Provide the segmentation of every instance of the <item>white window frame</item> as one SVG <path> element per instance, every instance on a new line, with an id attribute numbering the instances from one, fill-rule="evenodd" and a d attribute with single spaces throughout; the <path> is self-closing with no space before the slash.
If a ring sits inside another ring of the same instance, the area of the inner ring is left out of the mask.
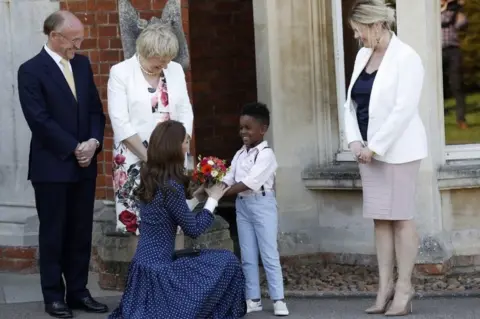
<path id="1" fill-rule="evenodd" d="M 343 22 L 342 5 L 341 0 L 332 0 L 332 11 L 334 50 L 335 72 L 337 96 L 337 103 L 340 138 L 339 152 L 336 155 L 336 161 L 356 161 L 349 150 L 345 135 L 344 122 L 344 105 L 346 101 L 346 90 L 345 85 L 346 81 L 345 74 L 345 60 L 343 40 Z"/>
<path id="2" fill-rule="evenodd" d="M 458 160 L 465 160 L 480 159 L 480 144 L 461 144 L 457 145 L 445 145 L 445 158 L 447 161 Z"/>
<path id="3" fill-rule="evenodd" d="M 335 72 L 337 96 L 337 103 L 340 139 L 339 151 L 336 155 L 336 161 L 355 161 L 352 154 L 348 149 L 348 145 L 345 137 L 344 120 L 344 104 L 346 101 L 346 92 L 345 85 L 346 81 L 345 74 L 345 63 L 343 31 L 343 22 L 342 5 L 341 0 L 332 0 L 332 16 L 334 48 Z M 445 157 L 446 161 L 459 160 L 480 159 L 480 140 L 478 144 L 444 145 Z"/>

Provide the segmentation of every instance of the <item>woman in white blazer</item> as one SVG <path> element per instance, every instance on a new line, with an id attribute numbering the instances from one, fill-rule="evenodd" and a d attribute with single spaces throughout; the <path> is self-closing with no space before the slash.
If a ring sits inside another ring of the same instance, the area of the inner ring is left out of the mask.
<path id="1" fill-rule="evenodd" d="M 134 192 L 139 183 L 139 171 L 141 162 L 146 161 L 148 143 L 150 136 L 154 129 L 159 123 L 169 120 L 177 120 L 183 124 L 189 137 L 192 133 L 193 119 L 192 107 L 189 99 L 184 72 L 180 64 L 172 61 L 179 51 L 179 44 L 177 38 L 167 25 L 153 24 L 143 30 L 136 41 L 136 54 L 131 58 L 111 67 L 108 85 L 108 113 L 111 121 L 114 137 L 113 160 L 113 179 L 117 218 L 117 229 L 138 234 L 139 209 Z"/>
<path id="2" fill-rule="evenodd" d="M 345 130 L 350 149 L 359 163 L 363 189 L 363 216 L 374 220 L 375 238 L 379 272 L 379 284 L 376 303 L 365 311 L 369 313 L 384 313 L 388 316 L 405 315 L 411 311 L 411 302 L 414 295 L 411 277 L 418 249 L 418 237 L 413 219 L 415 210 L 415 187 L 421 159 L 427 157 L 427 143 L 425 130 L 418 112 L 418 107 L 423 83 L 424 71 L 420 57 L 411 47 L 401 41 L 391 30 L 395 22 L 395 11 L 386 5 L 384 0 L 358 0 L 351 10 L 350 22 L 356 37 L 363 45 L 357 55 L 345 105 Z M 398 279 L 395 285 L 393 273 L 395 254 L 397 259 Z"/>

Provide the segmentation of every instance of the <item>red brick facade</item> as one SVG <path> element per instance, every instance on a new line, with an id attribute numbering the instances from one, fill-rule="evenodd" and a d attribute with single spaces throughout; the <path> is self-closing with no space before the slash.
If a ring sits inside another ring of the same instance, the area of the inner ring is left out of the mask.
<path id="1" fill-rule="evenodd" d="M 38 271 L 37 262 L 37 247 L 0 247 L 0 272 L 6 272 L 29 273 L 34 273 Z"/>
<path id="2" fill-rule="evenodd" d="M 237 136 L 238 116 L 239 107 L 245 102 L 254 100 L 256 96 L 256 85 L 252 2 L 243 0 L 181 0 L 183 24 L 190 50 L 191 60 L 191 70 L 186 73 L 188 86 L 194 108 L 195 122 L 195 138 L 192 147 L 198 154 L 215 155 L 226 158 L 231 158 L 239 143 Z M 75 13 L 86 26 L 86 38 L 83 44 L 81 53 L 89 56 L 95 76 L 95 80 L 106 111 L 107 85 L 109 71 L 112 66 L 123 59 L 118 20 L 117 0 L 62 0 L 61 7 Z M 111 174 L 112 168 L 112 129 L 107 115 L 107 126 L 105 132 L 104 151 L 99 155 L 96 199 L 113 199 L 113 191 Z M 131 0 L 133 5 L 140 13 L 142 18 L 148 19 L 152 16 L 159 16 L 167 0 Z"/>

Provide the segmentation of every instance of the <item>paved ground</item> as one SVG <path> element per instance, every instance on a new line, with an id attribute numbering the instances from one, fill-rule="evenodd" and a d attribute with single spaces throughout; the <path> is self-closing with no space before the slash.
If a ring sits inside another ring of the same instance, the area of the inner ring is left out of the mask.
<path id="1" fill-rule="evenodd" d="M 22 275 L 0 274 L 0 319 L 42 319 L 51 318 L 44 313 L 38 275 Z M 370 305 L 373 299 L 288 299 L 291 315 L 287 318 L 296 319 L 364 319 L 373 317 L 363 314 L 363 309 Z M 418 299 L 414 301 L 414 314 L 403 318 L 420 319 L 475 319 L 480 318 L 480 299 L 474 298 L 458 298 L 454 299 L 444 298 L 436 298 L 434 299 Z M 106 303 L 113 309 L 118 304 L 120 293 L 116 292 L 103 291 L 97 286 L 97 277 L 93 273 L 90 277 L 89 287 L 93 296 Z M 258 319 L 277 318 L 271 315 L 272 310 L 269 301 L 264 301 L 265 311 L 247 316 L 248 319 Z M 106 315 L 91 315 L 76 311 L 76 318 L 83 319 L 105 319 Z"/>
<path id="2" fill-rule="evenodd" d="M 8 304 L 32 302 L 42 301 L 42 295 L 40 287 L 40 279 L 38 274 L 27 275 L 3 273 L 0 273 L 0 305 L 4 304 Z M 90 273 L 88 287 L 93 297 L 100 297 L 121 296 L 120 292 L 102 290 L 98 285 L 98 275 L 94 273 Z M 7 318 L 0 315 L 0 319 Z"/>
<path id="3" fill-rule="evenodd" d="M 296 299 L 289 301 L 291 312 L 290 319 L 367 319 L 384 317 L 380 316 L 364 315 L 363 310 L 372 301 L 367 299 L 355 299 L 343 300 L 323 299 L 319 300 L 311 299 Z M 415 300 L 414 305 L 414 314 L 402 318 L 415 319 L 475 319 L 480 318 L 480 300 L 471 298 L 448 299 L 442 298 L 440 299 L 431 299 Z M 0 305 L 0 319 L 46 319 L 50 317 L 43 313 L 42 304 L 38 303 L 6 304 Z M 271 315 L 269 307 L 265 312 L 248 315 L 245 319 L 263 319 L 278 318 Z M 82 319 L 105 319 L 106 315 L 93 315 L 77 312 L 75 318 Z M 114 307 L 117 303 L 119 297 L 105 297 L 98 300 L 106 302 L 109 306 Z"/>

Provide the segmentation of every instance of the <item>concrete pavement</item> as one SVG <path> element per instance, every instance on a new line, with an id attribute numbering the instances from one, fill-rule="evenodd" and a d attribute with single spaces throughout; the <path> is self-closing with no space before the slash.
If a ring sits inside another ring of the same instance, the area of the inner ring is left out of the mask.
<path id="1" fill-rule="evenodd" d="M 8 304 L 32 302 L 42 301 L 43 299 L 40 286 L 40 279 L 39 274 L 27 274 L 29 275 L 22 274 L 0 273 L 0 304 Z M 100 297 L 119 296 L 123 293 L 114 291 L 106 291 L 101 289 L 98 284 L 98 275 L 95 273 L 90 273 L 88 287 L 93 297 Z M 0 319 L 4 318 L 0 316 Z"/>
<path id="2" fill-rule="evenodd" d="M 293 299 L 288 302 L 292 314 L 287 318 L 294 319 L 362 319 L 381 318 L 382 316 L 365 315 L 362 310 L 372 303 L 372 299 L 345 299 L 341 300 L 331 299 Z M 480 300 L 473 298 L 459 298 L 455 299 L 441 298 L 435 298 L 433 299 L 423 299 L 414 301 L 414 314 L 403 317 L 410 319 L 475 319 L 480 318 Z M 44 313 L 41 301 L 34 303 L 26 303 L 6 304 L 0 305 L 0 319 L 44 319 L 51 318 Z M 264 312 L 247 315 L 245 319 L 265 319 L 276 318 L 271 313 L 271 307 L 269 303 L 265 301 L 265 308 Z M 76 318 L 81 319 L 105 319 L 106 315 L 99 315 L 87 314 L 80 312 L 76 312 Z M 118 303 L 119 297 L 104 297 L 98 299 L 106 303 L 113 309 Z"/>
<path id="3" fill-rule="evenodd" d="M 41 319 L 52 318 L 44 313 L 39 279 L 38 275 L 0 274 L 0 319 Z M 372 316 L 364 314 L 363 310 L 369 306 L 373 299 L 364 299 L 355 298 L 351 299 L 289 299 L 288 303 L 292 314 L 287 318 L 296 319 L 361 319 L 372 318 Z M 480 318 L 480 298 L 465 298 L 459 297 L 457 298 L 426 298 L 414 300 L 414 314 L 404 318 L 419 319 L 475 319 Z M 109 305 L 111 309 L 115 308 L 118 304 L 121 293 L 101 290 L 97 283 L 97 276 L 92 273 L 90 277 L 89 288 L 93 296 Z M 248 315 L 246 319 L 264 319 L 273 318 L 271 304 L 268 300 L 264 300 L 264 312 Z M 107 315 L 100 315 L 88 314 L 76 311 L 76 318 L 83 319 L 105 319 Z"/>

